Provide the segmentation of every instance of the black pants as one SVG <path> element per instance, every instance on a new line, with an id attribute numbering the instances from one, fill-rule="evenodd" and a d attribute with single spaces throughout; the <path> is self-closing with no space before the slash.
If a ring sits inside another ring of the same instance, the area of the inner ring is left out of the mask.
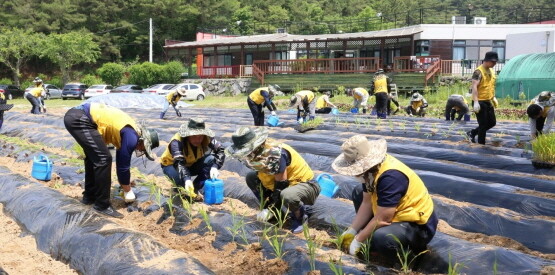
<path id="1" fill-rule="evenodd" d="M 250 110 L 253 116 L 254 120 L 254 125 L 257 126 L 264 126 L 264 116 L 263 105 L 261 104 L 257 104 L 249 98 L 248 97 L 247 102 Z"/>
<path id="2" fill-rule="evenodd" d="M 546 118 L 547 117 L 540 117 L 536 119 L 536 127 L 537 135 L 542 134 L 543 134 L 543 128 L 545 124 Z M 1 127 L 1 123 L 0 121 L 0 125 Z M 0 118 L 1 120 L 1 116 Z"/>
<path id="3" fill-rule="evenodd" d="M 386 118 L 387 111 L 387 107 L 389 100 L 389 95 L 385 92 L 375 93 L 376 101 L 376 110 L 378 118 Z"/>
<path id="4" fill-rule="evenodd" d="M 315 113 L 322 114 L 329 114 L 332 110 L 332 108 L 330 107 L 325 107 L 323 108 L 317 109 L 316 108 Z"/>
<path id="5" fill-rule="evenodd" d="M 444 114 L 447 121 L 448 120 L 455 120 L 455 114 L 458 113 L 456 120 L 461 120 L 464 115 L 464 114 L 468 113 L 469 109 L 467 105 L 468 104 L 465 104 L 462 98 L 449 98 L 447 101 Z M 457 107 L 460 111 L 456 111 L 455 107 Z"/>
<path id="6" fill-rule="evenodd" d="M 85 154 L 85 190 L 83 194 L 84 199 L 95 202 L 95 206 L 100 209 L 104 209 L 110 206 L 111 172 L 112 162 L 112 157 L 108 148 L 97 129 L 97 125 L 93 123 L 83 110 L 72 108 L 65 114 L 64 121 L 65 127 L 83 149 Z"/>
<path id="7" fill-rule="evenodd" d="M 32 106 L 31 113 L 34 114 L 40 114 L 40 104 L 39 99 L 35 97 L 29 93 L 24 97 L 30 102 Z"/>
<path id="8" fill-rule="evenodd" d="M 487 131 L 492 128 L 496 125 L 496 121 L 495 110 L 493 106 L 490 101 L 479 101 L 480 111 L 476 114 L 478 123 L 478 127 L 472 130 L 471 131 L 471 136 L 478 136 L 477 142 L 480 144 L 485 144 L 486 136 Z"/>
<path id="9" fill-rule="evenodd" d="M 396 236 L 399 239 L 405 250 L 410 249 L 415 255 L 422 251 L 426 250 L 426 247 L 433 237 L 433 233 L 429 232 L 424 225 L 419 225 L 413 222 L 393 222 L 391 225 L 379 228 L 373 233 L 370 246 L 372 259 L 384 264 L 392 266 L 398 263 L 397 254 L 398 244 L 389 234 Z M 356 212 L 358 212 L 363 200 L 363 191 L 362 184 L 360 184 L 353 190 L 352 199 Z"/>

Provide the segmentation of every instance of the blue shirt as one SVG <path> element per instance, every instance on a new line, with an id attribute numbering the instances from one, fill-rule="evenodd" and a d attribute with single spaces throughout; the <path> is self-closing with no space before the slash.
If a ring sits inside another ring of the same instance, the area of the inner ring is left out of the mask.
<path id="1" fill-rule="evenodd" d="M 139 137 L 136 131 L 130 126 L 126 126 L 120 131 L 121 139 L 121 145 L 120 149 L 116 151 L 116 169 L 119 185 L 130 185 L 130 175 L 131 159 L 133 152 L 134 152 L 139 140 Z"/>

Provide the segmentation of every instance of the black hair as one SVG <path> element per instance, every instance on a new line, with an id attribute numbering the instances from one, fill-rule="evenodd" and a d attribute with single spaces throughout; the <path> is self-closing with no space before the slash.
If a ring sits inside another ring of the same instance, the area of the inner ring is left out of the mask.
<path id="1" fill-rule="evenodd" d="M 542 107 L 537 104 L 530 104 L 527 109 L 527 113 L 530 118 L 536 118 L 539 114 L 540 116 L 541 110 L 542 112 Z"/>

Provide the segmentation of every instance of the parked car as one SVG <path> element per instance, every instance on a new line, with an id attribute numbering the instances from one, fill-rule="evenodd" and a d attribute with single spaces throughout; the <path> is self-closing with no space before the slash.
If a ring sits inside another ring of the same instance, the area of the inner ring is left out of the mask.
<path id="1" fill-rule="evenodd" d="M 82 83 L 69 83 L 64 86 L 62 93 L 62 99 L 65 100 L 69 98 L 77 98 L 83 100 L 85 97 L 85 91 L 88 87 L 88 86 Z"/>
<path id="2" fill-rule="evenodd" d="M 45 100 L 56 98 L 62 98 L 62 90 L 52 84 L 43 84 L 44 87 L 46 91 Z M 36 86 L 32 85 L 25 89 L 25 93 L 29 92 L 29 91 Z"/>
<path id="3" fill-rule="evenodd" d="M 85 90 L 85 95 L 84 93 L 85 98 L 89 98 L 95 96 L 102 95 L 110 93 L 113 88 L 111 85 L 99 84 L 100 85 L 95 85 L 91 86 Z"/>
<path id="4" fill-rule="evenodd" d="M 10 100 L 14 98 L 23 97 L 24 93 L 19 87 L 14 85 L 0 84 L 0 92 L 4 93 L 5 97 Z"/>
<path id="5" fill-rule="evenodd" d="M 144 89 L 144 92 L 148 94 L 153 94 L 160 95 L 164 96 L 168 94 L 175 85 L 176 84 L 157 84 L 150 87 Z"/>
<path id="6" fill-rule="evenodd" d="M 182 99 L 189 100 L 204 100 L 205 96 L 205 94 L 201 85 L 200 84 L 186 83 L 180 83 L 171 88 L 171 90 L 175 90 L 179 88 L 184 88 L 186 89 L 186 93 L 184 97 L 182 97 Z"/>
<path id="7" fill-rule="evenodd" d="M 125 85 L 117 87 L 113 89 L 112 89 L 110 93 L 143 93 L 143 89 L 138 85 L 130 84 L 126 85 Z"/>

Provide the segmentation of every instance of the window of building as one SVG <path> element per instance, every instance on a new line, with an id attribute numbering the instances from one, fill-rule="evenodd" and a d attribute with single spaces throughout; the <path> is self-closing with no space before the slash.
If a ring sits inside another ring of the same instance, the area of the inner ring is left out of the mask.
<path id="1" fill-rule="evenodd" d="M 494 40 L 493 43 L 492 51 L 494 51 L 498 53 L 498 57 L 500 60 L 504 60 L 505 58 L 505 41 Z"/>
<path id="2" fill-rule="evenodd" d="M 277 60 L 287 60 L 288 58 L 288 52 L 286 51 L 276 51 L 278 52 L 274 52 L 274 59 Z"/>
<path id="3" fill-rule="evenodd" d="M 430 52 L 430 41 L 428 40 L 419 40 L 415 41 L 415 55 L 418 56 L 429 56 Z"/>
<path id="4" fill-rule="evenodd" d="M 465 51 L 466 41 L 464 40 L 455 40 L 453 43 L 453 60 L 460 60 L 465 59 L 466 55 L 465 56 Z"/>
<path id="5" fill-rule="evenodd" d="M 253 54 L 251 53 L 247 53 L 245 56 L 245 65 L 252 65 L 253 63 Z"/>

